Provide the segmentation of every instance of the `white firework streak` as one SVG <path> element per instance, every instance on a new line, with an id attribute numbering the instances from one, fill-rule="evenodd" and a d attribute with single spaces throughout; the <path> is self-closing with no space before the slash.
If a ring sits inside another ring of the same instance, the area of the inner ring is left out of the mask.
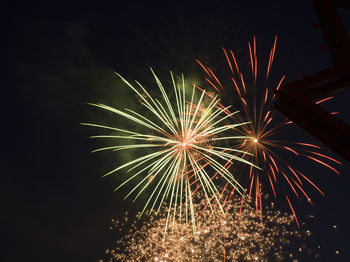
<path id="1" fill-rule="evenodd" d="M 185 82 L 183 74 L 180 85 L 176 82 L 172 73 L 170 72 L 175 99 L 171 100 L 162 84 L 152 69 L 152 73 L 161 92 L 163 102 L 151 96 L 143 86 L 136 81 L 137 88 L 120 75 L 116 73 L 125 84 L 135 92 L 141 103 L 151 113 L 152 119 L 130 109 L 120 110 L 107 105 L 90 103 L 90 105 L 109 111 L 137 124 L 148 131 L 142 133 L 111 126 L 89 123 L 81 124 L 115 132 L 118 135 L 101 135 L 91 136 L 91 138 L 109 138 L 118 141 L 118 145 L 100 148 L 92 152 L 110 150 L 117 151 L 135 149 L 141 149 L 137 152 L 143 154 L 134 159 L 119 166 L 105 174 L 103 177 L 113 174 L 123 169 L 129 174 L 128 178 L 118 186 L 115 190 L 136 179 L 138 179 L 136 184 L 125 197 L 126 198 L 135 193 L 134 202 L 148 187 L 154 187 L 145 204 L 140 216 L 150 207 L 149 213 L 155 210 L 159 211 L 163 202 L 168 201 L 168 212 L 165 228 L 167 228 L 171 213 L 173 221 L 178 217 L 180 224 L 183 217 L 187 224 L 190 218 L 195 233 L 195 214 L 192 200 L 192 196 L 200 187 L 213 215 L 212 198 L 217 203 L 220 211 L 224 212 L 219 200 L 219 193 L 214 180 L 219 178 L 237 188 L 238 193 L 242 194 L 245 190 L 236 180 L 234 176 L 223 163 L 238 161 L 259 168 L 240 156 L 251 153 L 229 147 L 214 146 L 213 144 L 227 140 L 231 143 L 235 142 L 239 143 L 243 139 L 251 139 L 251 137 L 234 135 L 236 128 L 250 122 L 246 122 L 231 124 L 225 124 L 225 120 L 240 111 L 227 114 L 229 107 L 224 108 L 218 107 L 219 99 L 215 97 L 209 101 L 205 101 L 205 89 L 200 93 L 194 84 L 191 88 L 191 94 L 187 95 Z M 144 149 L 155 149 L 151 153 Z M 132 143 L 123 143 L 123 141 L 132 141 Z"/>

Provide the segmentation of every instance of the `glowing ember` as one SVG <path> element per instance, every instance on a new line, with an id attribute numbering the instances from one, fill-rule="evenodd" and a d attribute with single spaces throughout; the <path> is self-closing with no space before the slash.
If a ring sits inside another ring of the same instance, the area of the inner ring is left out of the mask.
<path id="1" fill-rule="evenodd" d="M 225 203 L 226 216 L 218 216 L 214 217 L 208 208 L 196 219 L 198 231 L 194 234 L 190 225 L 182 223 L 176 220 L 169 225 L 167 238 L 163 239 L 164 224 L 166 220 L 165 215 L 145 217 L 141 225 L 134 222 L 130 230 L 122 221 L 113 220 L 113 224 L 118 229 L 127 231 L 126 235 L 116 243 L 115 249 L 107 250 L 108 259 L 105 261 L 123 261 L 127 262 L 136 261 L 165 261 L 169 262 L 212 261 L 285 261 L 291 257 L 297 262 L 302 253 L 310 252 L 305 247 L 303 233 L 297 229 L 292 215 L 285 214 L 274 209 L 273 205 L 268 205 L 265 209 L 265 219 L 262 224 L 256 214 L 256 210 L 252 201 L 245 201 L 243 210 L 240 214 L 241 202 L 241 197 L 233 197 Z M 199 204 L 194 204 L 194 210 L 198 215 L 206 203 L 202 199 Z M 193 200 L 197 202 L 204 195 L 196 195 Z"/>

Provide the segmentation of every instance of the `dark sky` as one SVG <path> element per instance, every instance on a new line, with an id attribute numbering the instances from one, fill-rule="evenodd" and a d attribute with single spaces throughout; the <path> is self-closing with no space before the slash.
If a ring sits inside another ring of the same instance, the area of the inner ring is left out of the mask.
<path id="1" fill-rule="evenodd" d="M 113 193 L 116 178 L 101 179 L 101 175 L 114 165 L 114 159 L 108 154 L 89 154 L 98 145 L 87 138 L 92 132 L 78 123 L 96 119 L 97 113 L 87 106 L 85 102 L 101 102 L 118 106 L 133 103 L 117 89 L 119 83 L 112 72 L 117 71 L 130 79 L 136 79 L 147 83 L 151 77 L 148 67 L 152 66 L 158 74 L 168 77 L 168 69 L 194 78 L 200 72 L 193 58 L 223 65 L 221 46 L 231 48 L 244 60 L 248 56 L 247 41 L 256 35 L 258 43 L 258 52 L 265 53 L 272 46 L 274 35 L 279 36 L 273 72 L 277 78 L 286 73 L 286 84 L 331 66 L 330 55 L 319 47 L 325 43 L 320 30 L 311 27 L 316 21 L 311 3 L 305 0 L 289 1 L 269 1 L 217 1 L 186 4 L 178 2 L 149 3 L 138 4 L 133 1 L 90 2 L 82 1 L 63 1 L 40 3 L 18 2 L 4 9 L 2 17 L 5 29 L 2 33 L 5 44 L 3 65 L 6 69 L 2 87 L 2 143 L 3 153 L 1 169 L 1 191 L 2 209 L 0 222 L 2 227 L 3 250 L 0 261 L 95 261 L 103 256 L 105 249 L 113 246 L 114 234 L 108 231 L 110 218 L 120 216 L 126 209 L 137 210 L 141 205 L 123 201 L 122 193 Z M 348 191 L 350 167 L 344 159 L 340 177 L 325 168 L 312 167 L 306 162 L 301 162 L 304 172 L 316 176 L 327 196 L 323 199 L 314 191 L 315 206 L 311 208 L 302 202 L 297 208 L 300 212 L 300 221 L 307 212 L 315 214 L 315 219 L 308 224 L 313 232 L 313 245 L 320 244 L 322 248 L 320 261 L 350 261 L 348 213 L 349 201 Z M 350 92 L 344 92 L 336 98 L 333 106 L 348 123 L 350 118 L 346 102 L 350 97 Z M 299 131 L 300 140 L 318 143 L 313 138 Z M 349 30 L 349 15 L 340 9 L 344 23 Z M 332 225 L 338 225 L 338 231 L 332 230 Z M 327 154 L 338 157 L 325 148 Z M 334 255 L 336 250 L 341 251 L 339 256 Z"/>

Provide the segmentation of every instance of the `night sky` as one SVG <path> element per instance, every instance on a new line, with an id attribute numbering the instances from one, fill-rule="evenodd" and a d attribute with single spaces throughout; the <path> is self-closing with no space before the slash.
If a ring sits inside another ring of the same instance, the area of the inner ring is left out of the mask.
<path id="1" fill-rule="evenodd" d="M 2 87 L 2 124 L 1 205 L 2 249 L 0 261 L 95 261 L 103 257 L 105 249 L 112 247 L 118 234 L 109 231 L 110 219 L 121 216 L 127 209 L 133 215 L 143 204 L 123 200 L 124 191 L 112 193 L 118 181 L 114 176 L 102 179 L 102 175 L 116 165 L 121 160 L 108 153 L 90 154 L 100 143 L 87 139 L 94 131 L 81 125 L 80 122 L 91 122 L 101 116 L 101 122 L 113 122 L 112 115 L 102 113 L 88 106 L 86 102 L 100 102 L 121 108 L 134 103 L 133 97 L 120 90 L 120 83 L 112 72 L 116 71 L 131 80 L 136 79 L 149 86 L 153 84 L 149 66 L 153 68 L 160 78 L 169 78 L 169 70 L 193 78 L 199 78 L 201 71 L 194 58 L 222 67 L 225 62 L 221 50 L 222 46 L 233 49 L 242 63 L 247 63 L 248 55 L 247 41 L 256 36 L 261 60 L 267 62 L 267 54 L 273 43 L 274 35 L 278 36 L 275 64 L 272 68 L 274 80 L 285 74 L 288 83 L 332 66 L 328 52 L 320 48 L 324 41 L 321 31 L 311 26 L 317 22 L 311 3 L 306 0 L 291 1 L 217 1 L 186 4 L 178 2 L 149 3 L 137 4 L 132 1 L 91 2 L 81 1 L 63 1 L 40 3 L 18 2 L 2 10 L 2 18 L 5 29 L 2 33 L 5 44 L 3 66 L 5 68 Z M 321 245 L 321 258 L 317 261 L 350 261 L 349 220 L 349 202 L 350 164 L 323 146 L 324 152 L 342 161 L 341 177 L 329 170 L 302 160 L 296 166 L 317 180 L 327 196 L 323 198 L 316 190 L 310 190 L 315 205 L 311 207 L 302 201 L 295 201 L 300 221 L 307 221 L 312 233 L 312 248 Z M 335 95 L 336 99 L 328 105 L 333 110 L 340 111 L 340 117 L 350 123 L 350 113 L 348 109 L 349 90 Z M 290 137 L 319 144 L 314 138 L 295 127 Z M 339 10 L 345 26 L 350 29 L 349 13 Z M 307 214 L 315 214 L 315 219 L 307 220 Z M 334 255 L 337 249 L 341 255 Z"/>

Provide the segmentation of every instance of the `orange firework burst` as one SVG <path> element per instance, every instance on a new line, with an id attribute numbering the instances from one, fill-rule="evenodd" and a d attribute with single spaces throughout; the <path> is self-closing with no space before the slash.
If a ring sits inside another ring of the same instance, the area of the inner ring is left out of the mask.
<path id="1" fill-rule="evenodd" d="M 304 189 L 304 183 L 310 184 L 323 195 L 323 191 L 310 179 L 299 170 L 294 167 L 281 157 L 281 152 L 284 151 L 296 157 L 304 157 L 324 166 L 339 175 L 339 171 L 332 165 L 342 164 L 337 160 L 319 152 L 321 148 L 313 144 L 302 142 L 292 142 L 288 143 L 279 139 L 278 133 L 293 122 L 286 119 L 279 120 L 280 116 L 275 115 L 272 106 L 275 99 L 275 95 L 267 84 L 270 74 L 275 54 L 277 39 L 276 35 L 273 46 L 270 51 L 268 62 L 263 79 L 264 84 L 260 85 L 258 79 L 258 61 L 256 49 L 256 40 L 254 36 L 253 43 L 248 42 L 251 76 L 247 82 L 239 67 L 233 51 L 222 48 L 226 60 L 229 68 L 232 92 L 239 97 L 240 103 L 244 117 L 250 124 L 240 127 L 240 133 L 250 137 L 252 139 L 243 139 L 239 147 L 240 150 L 252 153 L 254 156 L 246 155 L 245 158 L 263 169 L 262 171 L 249 167 L 249 182 L 247 194 L 255 199 L 256 211 L 259 211 L 262 220 L 261 188 L 263 183 L 267 183 L 271 188 L 275 199 L 278 190 L 282 191 L 283 196 L 287 201 L 298 225 L 299 223 L 293 208 L 290 198 L 290 194 L 294 194 L 298 198 L 305 198 L 311 204 L 311 199 Z M 220 93 L 224 98 L 228 98 L 226 84 L 220 81 L 211 68 L 196 60 L 206 74 L 205 80 L 213 89 L 216 93 Z M 275 86 L 275 90 L 279 89 L 285 78 L 284 74 Z M 316 102 L 318 104 L 333 98 L 328 97 Z M 287 186 L 287 190 L 282 190 L 284 184 Z M 212 93 L 207 93 L 208 97 L 213 97 Z M 223 104 L 219 104 L 220 107 L 224 108 Z M 228 102 L 233 105 L 232 100 Z"/>

